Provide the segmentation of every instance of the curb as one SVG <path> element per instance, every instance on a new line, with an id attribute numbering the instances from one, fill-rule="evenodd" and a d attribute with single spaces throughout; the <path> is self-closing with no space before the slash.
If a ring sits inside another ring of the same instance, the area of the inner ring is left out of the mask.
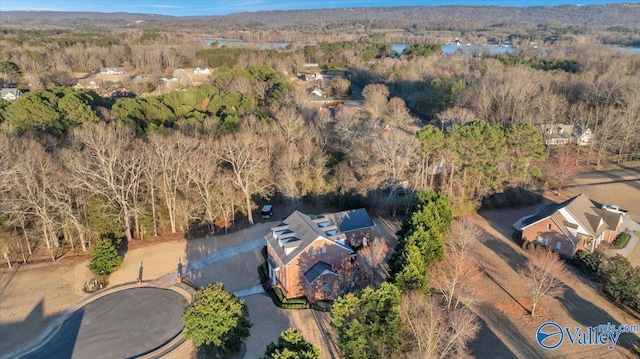
<path id="1" fill-rule="evenodd" d="M 76 311 L 82 307 L 93 301 L 113 293 L 128 289 L 140 287 L 137 282 L 127 282 L 103 289 L 89 295 L 88 297 L 80 299 L 64 310 L 56 315 L 42 332 L 34 339 L 28 343 L 9 352 L 0 356 L 0 359 L 7 359 L 23 357 L 43 346 L 60 328 L 65 321 Z M 147 280 L 143 284 L 151 281 Z M 179 292 L 184 298 L 184 294 Z M 188 302 L 189 298 L 185 297 Z"/>

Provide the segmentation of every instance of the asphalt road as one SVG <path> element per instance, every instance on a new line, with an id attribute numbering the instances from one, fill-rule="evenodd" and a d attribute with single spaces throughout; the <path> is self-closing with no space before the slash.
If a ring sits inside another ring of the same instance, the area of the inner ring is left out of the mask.
<path id="1" fill-rule="evenodd" d="M 182 330 L 183 324 L 181 317 L 182 310 L 186 302 L 180 294 L 172 290 L 146 287 L 139 287 L 116 292 L 89 303 L 71 315 L 46 344 L 35 351 L 26 355 L 25 358 L 47 358 L 51 359 L 74 358 L 88 358 L 92 359 L 109 358 L 128 358 L 152 351 L 172 339 Z"/>
<path id="2" fill-rule="evenodd" d="M 583 184 L 593 184 L 608 183 L 618 181 L 624 182 L 625 181 L 635 181 L 640 180 L 640 166 L 632 167 L 613 169 L 604 171 L 597 171 L 581 172 L 573 179 Z"/>

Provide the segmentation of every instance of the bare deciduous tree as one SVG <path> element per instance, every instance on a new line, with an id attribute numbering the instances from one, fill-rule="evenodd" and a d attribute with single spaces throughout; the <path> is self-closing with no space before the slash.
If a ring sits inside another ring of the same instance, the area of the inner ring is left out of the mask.
<path id="1" fill-rule="evenodd" d="M 137 181 L 139 181 L 142 173 L 142 159 L 140 154 L 133 150 L 135 141 L 133 129 L 119 125 L 111 125 L 91 124 L 74 130 L 70 138 L 74 144 L 82 149 L 82 151 L 68 151 L 63 154 L 65 165 L 71 176 L 71 185 L 88 191 L 92 194 L 101 194 L 110 200 L 120 212 L 120 218 L 127 240 L 132 240 L 132 220 L 133 212 L 132 207 L 133 197 L 137 195 L 134 190 L 138 187 Z"/>
<path id="2" fill-rule="evenodd" d="M 461 219 L 454 222 L 452 233 L 448 242 L 445 260 L 441 261 L 438 265 L 432 268 L 429 275 L 430 280 L 430 284 L 443 298 L 447 311 L 452 311 L 462 307 L 466 307 L 474 303 L 477 297 L 478 290 L 477 285 L 482 275 L 480 269 L 470 251 L 473 242 L 477 241 L 477 238 L 480 234 L 480 230 L 474 223 L 467 219 Z"/>
<path id="3" fill-rule="evenodd" d="M 389 248 L 385 238 L 381 237 L 377 237 L 370 240 L 359 252 L 359 257 L 363 259 L 367 266 L 367 274 L 371 282 L 376 282 L 374 277 L 376 273 L 380 273 L 384 280 L 385 276 L 384 270 L 380 266 L 384 261 L 389 251 Z"/>
<path id="4" fill-rule="evenodd" d="M 394 97 L 389 100 L 385 111 L 389 121 L 396 125 L 401 126 L 405 126 L 411 123 L 413 119 L 406 105 L 404 100 L 398 97 Z"/>
<path id="5" fill-rule="evenodd" d="M 269 154 L 262 138 L 251 131 L 241 131 L 241 132 L 223 137 L 215 148 L 215 156 L 228 166 L 233 175 L 232 183 L 241 191 L 244 198 L 245 209 L 250 224 L 254 223 L 253 219 L 251 199 L 251 195 L 267 196 L 271 194 L 273 183 L 269 169 Z"/>
<path id="6" fill-rule="evenodd" d="M 387 86 L 382 84 L 371 84 L 364 87 L 362 94 L 365 100 L 365 105 L 370 114 L 372 119 L 377 120 L 383 114 L 388 102 L 389 90 Z"/>
<path id="7" fill-rule="evenodd" d="M 549 167 L 548 168 L 551 175 L 557 182 L 558 195 L 560 195 L 563 187 L 567 180 L 575 176 L 578 172 L 577 162 L 576 157 L 569 146 L 562 146 L 553 157 Z"/>
<path id="8" fill-rule="evenodd" d="M 187 160 L 198 146 L 198 142 L 194 139 L 186 136 L 178 132 L 168 135 L 164 135 L 153 133 L 148 136 L 148 145 L 152 153 L 151 164 L 159 178 L 158 184 L 160 189 L 164 196 L 166 206 L 168 211 L 172 233 L 176 233 L 176 218 L 177 202 L 180 197 L 185 197 L 188 190 L 188 183 L 186 174 L 187 168 Z"/>
<path id="9" fill-rule="evenodd" d="M 541 299 L 546 296 L 556 297 L 561 296 L 564 292 L 564 287 L 561 278 L 565 275 L 566 270 L 557 253 L 542 248 L 534 250 L 528 261 L 527 266 L 522 269 L 520 273 L 525 276 L 532 302 L 531 316 L 534 316 L 537 307 Z"/>
<path id="10" fill-rule="evenodd" d="M 410 349 L 408 357 L 413 358 L 417 357 L 424 358 L 458 358 L 466 356 L 468 352 L 467 345 L 476 337 L 480 327 L 477 321 L 477 317 L 469 310 L 465 308 L 448 313 L 437 300 L 423 293 L 413 291 L 404 294 L 401 299 L 401 317 L 407 331 L 407 344 Z"/>

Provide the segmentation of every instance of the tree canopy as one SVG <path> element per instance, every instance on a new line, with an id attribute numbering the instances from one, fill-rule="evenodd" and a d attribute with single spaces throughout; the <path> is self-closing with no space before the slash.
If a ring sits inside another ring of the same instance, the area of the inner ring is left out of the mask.
<path id="1" fill-rule="evenodd" d="M 331 311 L 331 324 L 338 330 L 340 348 L 344 358 L 351 359 L 386 358 L 397 357 L 400 349 L 401 338 L 400 300 L 400 291 L 395 285 L 385 282 L 376 290 L 367 288 L 357 295 L 349 293 L 335 301 Z"/>
<path id="2" fill-rule="evenodd" d="M 222 282 L 215 282 L 197 291 L 193 301 L 185 307 L 182 317 L 185 324 L 185 337 L 193 341 L 197 349 L 209 354 L 215 354 L 227 355 L 238 351 L 242 342 L 250 335 L 249 330 L 252 325 L 248 318 L 248 308 L 243 300 L 226 291 Z"/>
<path id="3" fill-rule="evenodd" d="M 264 357 L 261 359 L 320 359 L 320 353 L 319 349 L 305 340 L 303 336 L 297 329 L 289 328 L 281 333 L 276 343 L 271 343 L 267 346 Z"/>

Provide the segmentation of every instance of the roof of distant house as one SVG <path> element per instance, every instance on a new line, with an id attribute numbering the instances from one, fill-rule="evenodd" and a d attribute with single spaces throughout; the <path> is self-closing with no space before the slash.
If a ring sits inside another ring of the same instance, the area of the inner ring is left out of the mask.
<path id="1" fill-rule="evenodd" d="M 19 89 L 15 88 L 2 88 L 0 91 L 0 97 L 3 97 L 10 93 L 16 95 L 20 92 Z"/>

